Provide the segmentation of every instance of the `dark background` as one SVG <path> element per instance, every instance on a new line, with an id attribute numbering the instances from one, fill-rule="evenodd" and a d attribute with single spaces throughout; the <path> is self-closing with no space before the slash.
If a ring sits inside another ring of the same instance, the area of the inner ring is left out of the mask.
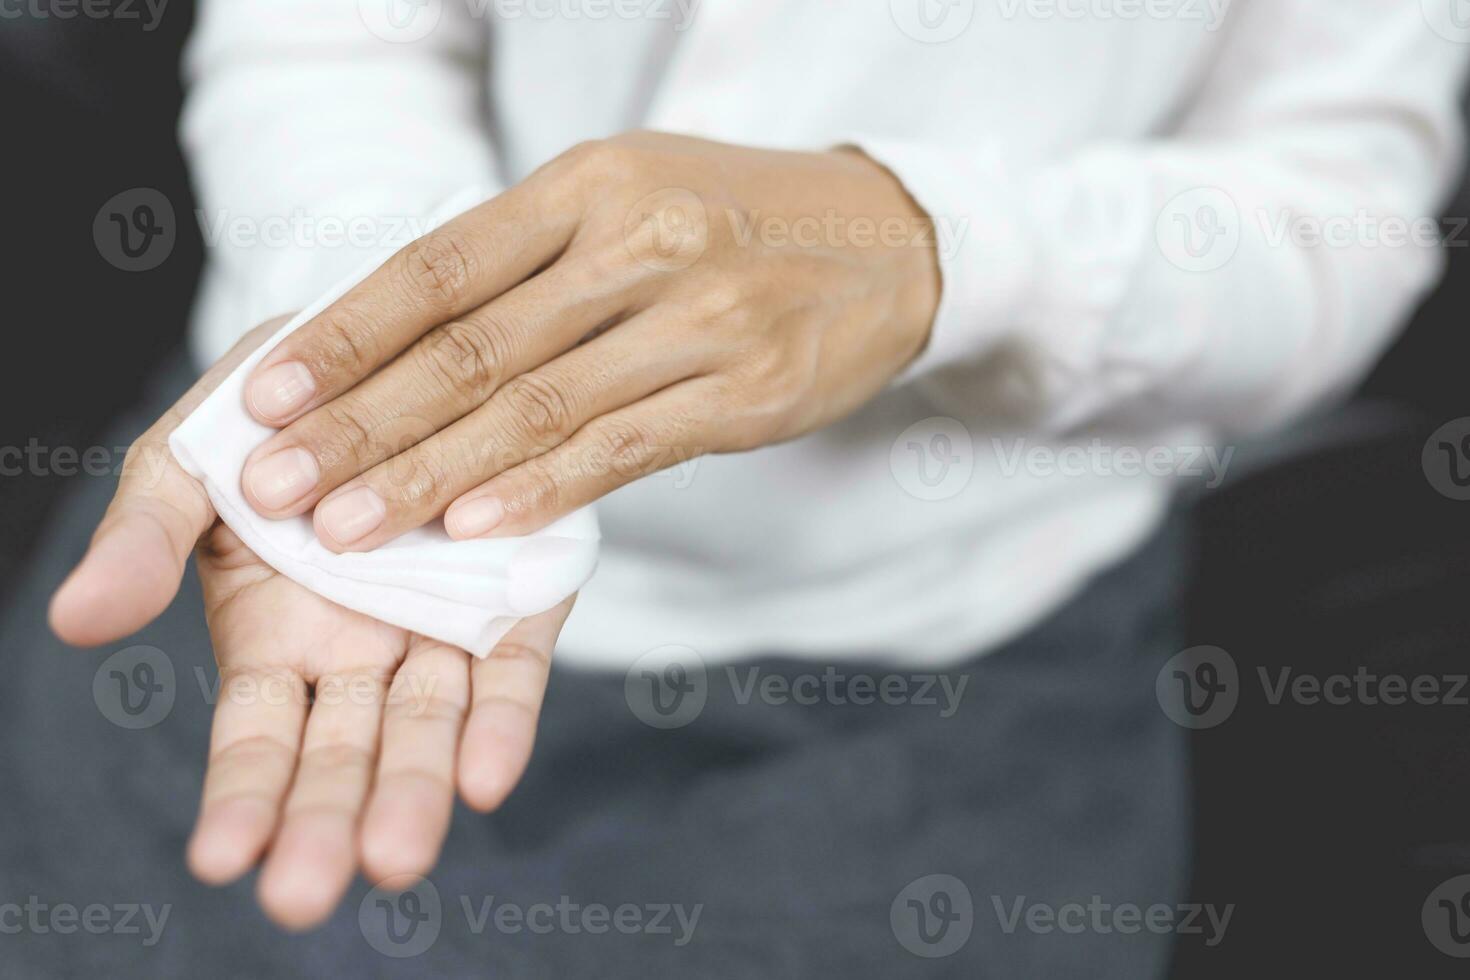
<path id="1" fill-rule="evenodd" d="M 180 342 L 203 250 L 175 134 L 180 99 L 178 53 L 192 17 L 186 0 L 173 0 L 155 31 L 136 21 L 21 17 L 0 20 L 0 105 L 5 206 L 3 322 L 10 356 L 0 401 L 0 446 L 89 446 L 116 411 L 136 400 L 156 363 Z M 1230 482 L 1189 502 L 1200 551 L 1188 612 L 1193 642 L 1225 647 L 1250 679 L 1258 666 L 1324 675 L 1367 667 L 1377 673 L 1455 675 L 1470 672 L 1470 502 L 1455 502 L 1434 491 L 1420 467 L 1425 440 L 1443 422 L 1470 415 L 1464 313 L 1470 281 L 1470 231 L 1456 236 L 1446 280 L 1374 375 L 1351 401 L 1290 435 L 1288 459 L 1263 452 L 1235 467 Z M 1470 706 L 1270 706 L 1252 679 L 1228 722 L 1195 736 L 1197 817 L 1194 900 L 1237 907 L 1224 942 L 1213 949 L 1190 937 L 1180 941 L 1175 976 L 1449 976 L 1470 973 L 1470 962 L 1447 958 L 1429 946 L 1420 923 L 1420 907 L 1433 886 L 1470 868 Z M 92 219 L 113 194 L 135 187 L 157 188 L 175 205 L 178 240 L 167 261 L 151 272 L 125 273 L 106 262 L 92 241 Z M 17 576 L 65 479 L 35 473 L 0 479 L 0 589 Z M 1470 217 L 1470 203 L 1463 191 L 1448 214 Z"/>

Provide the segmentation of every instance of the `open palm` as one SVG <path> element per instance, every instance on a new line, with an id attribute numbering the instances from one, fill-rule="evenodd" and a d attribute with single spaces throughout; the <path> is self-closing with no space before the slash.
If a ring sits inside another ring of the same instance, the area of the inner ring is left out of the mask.
<path id="1" fill-rule="evenodd" d="M 482 661 L 460 649 L 399 629 L 330 602 L 274 571 L 219 521 L 201 487 L 175 464 L 165 444 L 169 433 L 280 321 L 255 330 L 133 446 L 131 454 L 160 454 L 157 467 L 126 465 L 120 486 L 86 556 L 52 601 L 52 624 L 63 640 L 83 645 L 109 642 L 142 628 L 172 601 L 191 549 L 196 555 L 206 614 L 221 678 L 201 808 L 188 856 L 194 873 L 211 884 L 232 881 L 265 857 L 257 891 L 264 910 L 282 925 L 301 929 L 320 923 L 338 904 L 359 864 L 375 882 L 430 871 L 449 825 L 456 784 L 467 803 L 483 811 L 500 805 L 529 762 L 552 649 L 572 601 L 523 621 Z"/>

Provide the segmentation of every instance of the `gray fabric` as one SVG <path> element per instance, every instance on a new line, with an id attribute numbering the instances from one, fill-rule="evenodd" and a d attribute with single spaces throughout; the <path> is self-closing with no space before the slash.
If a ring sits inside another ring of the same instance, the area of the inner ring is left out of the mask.
<path id="1" fill-rule="evenodd" d="M 440 901 L 437 939 L 417 957 L 393 958 L 372 947 L 387 915 L 360 881 L 324 928 L 296 937 L 273 928 L 254 905 L 253 878 L 217 891 L 192 881 L 181 857 L 198 800 L 207 735 L 214 670 L 193 573 L 168 613 L 137 637 L 94 652 L 69 651 L 44 627 L 46 597 L 80 555 L 113 487 L 110 478 L 73 481 L 32 569 L 0 620 L 7 671 L 0 692 L 0 827 L 0 976 L 120 976 L 873 977 L 1149 978 L 1165 973 L 1171 940 L 1155 934 L 1004 932 L 994 905 L 1040 902 L 1179 903 L 1187 882 L 1186 739 L 1156 704 L 1154 675 L 1177 646 L 1175 605 L 1183 537 L 1172 527 L 1037 629 L 999 652 L 943 673 L 950 685 L 966 684 L 952 717 L 935 705 L 783 704 L 740 696 L 723 668 L 710 669 L 708 703 L 687 727 L 661 731 L 638 720 L 625 697 L 624 677 L 559 670 L 553 676 L 531 772 L 502 811 L 487 818 L 459 808 L 433 884 Z M 93 695 L 94 678 L 107 654 L 136 643 L 163 650 L 176 672 L 172 710 L 154 726 L 130 731 L 107 720 Z M 701 909 L 690 940 L 671 913 L 667 933 L 588 933 L 578 915 L 536 913 L 538 931 L 496 927 L 496 908 L 558 903 L 563 897 L 579 906 L 640 906 L 646 923 L 662 904 Z M 2 906 L 36 904 L 172 906 L 156 944 L 140 912 L 137 934 L 39 931 Z M 963 881 L 973 901 L 972 934 L 959 950 L 937 959 L 915 955 L 913 899 L 939 913 L 960 906 L 931 903 L 922 879 L 938 873 Z M 155 417 L 187 380 L 181 365 L 168 373 L 155 399 L 102 444 L 124 443 Z M 738 667 L 737 680 L 819 674 L 828 665 L 771 656 Z M 879 664 L 834 664 L 847 677 L 914 674 Z M 480 935 L 471 930 L 488 900 L 492 916 Z"/>

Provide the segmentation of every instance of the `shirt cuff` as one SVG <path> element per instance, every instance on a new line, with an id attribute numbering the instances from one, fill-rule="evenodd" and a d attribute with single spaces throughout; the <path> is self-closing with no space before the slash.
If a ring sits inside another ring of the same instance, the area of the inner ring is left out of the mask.
<path id="1" fill-rule="evenodd" d="M 894 380 L 897 385 L 957 363 L 978 361 L 1018 325 L 1033 287 L 1037 249 L 1026 228 L 1018 186 L 993 147 L 950 147 L 858 135 L 845 140 L 893 173 L 933 222 L 941 279 L 941 296 L 926 348 Z"/>

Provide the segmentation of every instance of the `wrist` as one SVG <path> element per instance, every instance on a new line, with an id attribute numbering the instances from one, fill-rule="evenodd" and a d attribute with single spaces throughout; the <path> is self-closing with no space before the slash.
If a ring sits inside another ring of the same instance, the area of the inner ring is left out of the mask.
<path id="1" fill-rule="evenodd" d="M 877 267 L 875 271 L 889 280 L 893 294 L 891 326 L 896 333 L 897 371 L 907 367 L 927 346 L 937 314 L 942 291 L 942 276 L 933 219 L 907 189 L 893 171 L 855 146 L 844 146 L 831 152 L 851 161 L 860 161 L 871 182 L 872 192 L 867 198 L 875 204 L 869 213 L 877 226 L 877 247 L 867 250 Z"/>

